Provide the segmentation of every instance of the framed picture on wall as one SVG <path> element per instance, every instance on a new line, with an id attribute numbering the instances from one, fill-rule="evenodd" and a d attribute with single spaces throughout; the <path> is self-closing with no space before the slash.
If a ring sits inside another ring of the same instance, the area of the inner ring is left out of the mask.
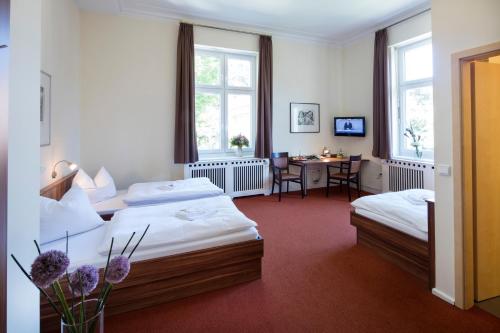
<path id="1" fill-rule="evenodd" d="M 50 145 L 51 133 L 51 75 L 42 71 L 41 73 L 40 94 L 40 146 L 46 146 Z"/>
<path id="2" fill-rule="evenodd" d="M 320 133 L 320 104 L 314 103 L 298 103 L 290 102 L 290 133 Z"/>

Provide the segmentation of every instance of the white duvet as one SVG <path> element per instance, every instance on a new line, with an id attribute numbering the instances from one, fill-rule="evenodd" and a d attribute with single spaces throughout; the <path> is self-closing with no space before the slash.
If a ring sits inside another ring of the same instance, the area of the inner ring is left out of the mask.
<path id="1" fill-rule="evenodd" d="M 109 223 L 105 224 L 107 229 L 102 244 L 99 249 L 100 254 L 107 255 L 112 236 L 114 239 L 114 253 L 121 251 L 129 239 L 132 233 L 136 232 L 134 239 L 131 243 L 133 246 L 149 223 L 150 227 L 140 246 L 141 250 L 167 245 L 177 244 L 221 236 L 249 229 L 258 225 L 248 218 L 236 208 L 230 197 L 226 196 L 217 196 L 208 198 L 150 206 L 128 208 L 117 212 Z"/>
<path id="2" fill-rule="evenodd" d="M 352 202 L 351 205 L 357 210 L 364 210 L 398 223 L 400 223 L 423 232 L 428 233 L 427 213 L 426 200 L 434 198 L 434 192 L 429 190 L 417 189 L 395 192 L 390 192 L 376 195 L 364 196 Z"/>
<path id="3" fill-rule="evenodd" d="M 142 205 L 188 200 L 216 196 L 223 194 L 223 190 L 215 185 L 206 177 L 194 178 L 182 180 L 157 182 L 139 183 L 134 184 L 129 187 L 128 191 L 123 200 L 128 206 Z"/>

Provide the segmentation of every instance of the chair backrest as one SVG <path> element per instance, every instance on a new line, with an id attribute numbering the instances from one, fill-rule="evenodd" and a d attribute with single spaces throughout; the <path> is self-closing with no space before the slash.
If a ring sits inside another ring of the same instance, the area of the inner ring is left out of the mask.
<path id="1" fill-rule="evenodd" d="M 279 168 L 288 168 L 289 159 L 289 155 L 288 152 L 279 152 L 277 153 L 272 153 L 271 160 L 272 165 Z"/>
<path id="2" fill-rule="evenodd" d="M 349 167 L 349 174 L 356 174 L 360 171 L 362 158 L 362 157 L 361 153 L 360 155 L 352 155 L 350 156 Z"/>

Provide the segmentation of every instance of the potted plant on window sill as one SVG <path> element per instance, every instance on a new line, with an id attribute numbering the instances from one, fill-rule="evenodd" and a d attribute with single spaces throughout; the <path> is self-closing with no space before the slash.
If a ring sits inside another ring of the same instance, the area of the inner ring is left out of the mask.
<path id="1" fill-rule="evenodd" d="M 422 138 L 420 134 L 419 133 L 418 135 L 416 130 L 412 124 L 410 124 L 410 127 L 405 129 L 404 136 L 409 139 L 411 140 L 410 145 L 415 149 L 415 153 L 417 158 L 421 159 L 423 154 L 422 149 Z"/>
<path id="2" fill-rule="evenodd" d="M 244 135 L 240 134 L 231 138 L 230 143 L 232 147 L 237 147 L 237 151 L 236 154 L 238 157 L 242 157 L 243 155 L 243 147 L 249 147 L 249 141 Z"/>

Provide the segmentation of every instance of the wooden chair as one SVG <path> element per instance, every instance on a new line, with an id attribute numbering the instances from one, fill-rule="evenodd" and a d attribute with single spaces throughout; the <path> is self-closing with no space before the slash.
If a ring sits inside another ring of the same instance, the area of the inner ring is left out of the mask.
<path id="1" fill-rule="evenodd" d="M 361 162 L 362 160 L 361 155 L 354 155 L 350 157 L 349 162 L 341 162 L 340 166 L 332 165 L 327 165 L 327 183 L 326 196 L 329 196 L 330 185 L 339 185 L 341 190 L 344 182 L 347 184 L 349 201 L 351 201 L 351 184 L 356 184 L 358 195 L 360 198 L 360 176 Z M 339 170 L 333 170 L 335 169 L 341 169 Z"/>
<path id="2" fill-rule="evenodd" d="M 282 189 L 282 185 L 285 181 L 287 184 L 287 194 L 289 191 L 289 183 L 291 182 L 300 184 L 301 188 L 301 194 L 303 199 L 305 195 L 304 190 L 304 164 L 290 162 L 289 159 L 288 152 L 281 152 L 279 153 L 273 153 L 271 159 L 272 173 L 273 171 L 272 190 L 271 195 L 275 194 L 274 193 L 274 188 L 276 184 L 279 185 L 279 201 L 281 201 Z M 289 167 L 290 165 L 294 165 L 300 167 L 300 173 L 298 174 L 290 172 Z"/>

